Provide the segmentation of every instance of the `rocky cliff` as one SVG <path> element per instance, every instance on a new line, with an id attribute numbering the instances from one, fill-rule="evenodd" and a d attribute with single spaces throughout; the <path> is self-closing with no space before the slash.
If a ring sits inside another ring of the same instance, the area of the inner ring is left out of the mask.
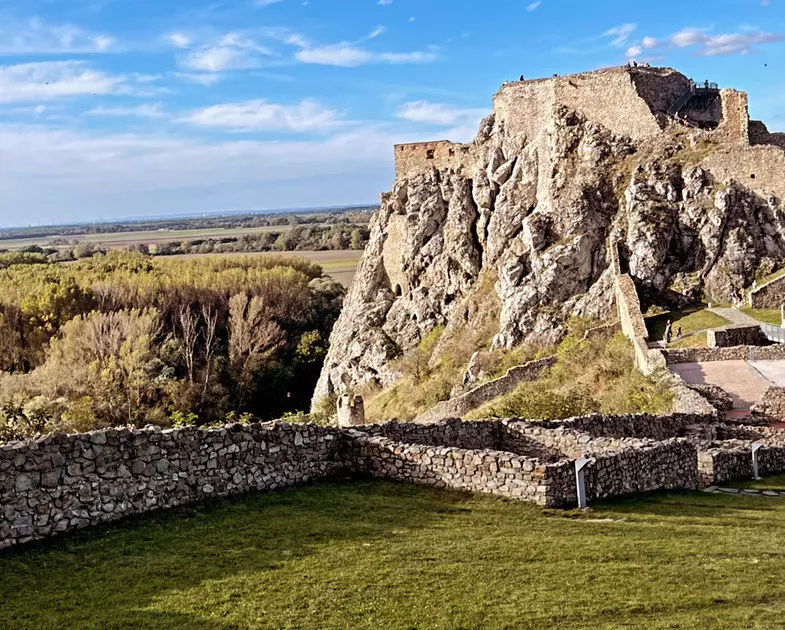
<path id="1" fill-rule="evenodd" d="M 685 304 L 708 296 L 727 301 L 731 289 L 750 285 L 761 269 L 771 269 L 785 259 L 785 230 L 779 192 L 756 185 L 754 167 L 769 181 L 785 180 L 785 168 L 742 137 L 728 135 L 729 101 L 722 101 L 724 118 L 717 121 L 716 130 L 686 128 L 668 120 L 663 109 L 690 82 L 672 69 L 637 74 L 622 69 L 558 80 L 518 84 L 520 112 L 507 90 L 497 95 L 493 114 L 483 121 L 473 144 L 396 147 L 397 173 L 392 192 L 382 195 L 382 206 L 372 223 L 372 236 L 336 327 L 314 400 L 373 380 L 384 387 L 397 378 L 389 362 L 409 350 L 438 325 L 457 335 L 472 332 L 484 318 L 493 318 L 494 345 L 508 347 L 527 341 L 556 341 L 563 333 L 563 322 L 573 314 L 605 318 L 614 308 L 609 242 L 618 243 L 623 271 L 630 271 L 646 303 Z M 649 117 L 638 126 L 615 107 L 607 91 L 618 90 L 618 101 L 636 104 L 635 116 Z M 610 103 L 598 108 L 590 91 L 601 91 Z M 407 151 L 418 159 L 406 162 Z M 745 167 L 727 167 L 737 161 Z"/>

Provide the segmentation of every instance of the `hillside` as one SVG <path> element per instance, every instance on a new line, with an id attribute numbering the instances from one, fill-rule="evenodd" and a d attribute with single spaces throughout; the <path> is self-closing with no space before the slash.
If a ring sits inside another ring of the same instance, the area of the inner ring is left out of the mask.
<path id="1" fill-rule="evenodd" d="M 445 327 L 439 345 L 460 341 L 466 346 L 511 348 L 522 342 L 552 344 L 564 336 L 564 322 L 573 315 L 605 319 L 614 303 L 608 243 L 618 244 L 622 269 L 634 278 L 644 305 L 683 306 L 704 299 L 727 301 L 732 290 L 749 286 L 757 275 L 778 268 L 785 257 L 781 199 L 785 198 L 785 134 L 770 134 L 763 123 L 748 120 L 746 93 L 695 83 L 673 69 L 611 68 L 579 75 L 505 84 L 494 98 L 494 113 L 483 121 L 473 143 L 465 145 L 440 142 L 395 146 L 396 178 L 391 192 L 382 195 L 382 207 L 372 221 L 370 241 L 334 333 L 313 401 L 369 383 L 385 388 L 399 378 L 392 361 L 414 348 L 436 327 Z"/>

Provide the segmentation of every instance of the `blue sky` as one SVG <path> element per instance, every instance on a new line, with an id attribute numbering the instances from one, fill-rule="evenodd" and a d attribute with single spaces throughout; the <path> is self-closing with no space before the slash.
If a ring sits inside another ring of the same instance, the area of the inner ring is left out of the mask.
<path id="1" fill-rule="evenodd" d="M 785 130 L 785 0 L 736 0 L 639 2 L 571 0 L 215 0 L 0 0 L 0 225 L 16 225 L 207 211 L 267 209 L 374 202 L 392 184 L 392 143 L 440 138 L 470 140 L 480 118 L 490 110 L 492 95 L 505 79 L 566 74 L 625 62 L 632 57 L 674 67 L 698 80 L 707 79 L 750 92 L 751 115 L 764 120 L 771 129 Z"/>

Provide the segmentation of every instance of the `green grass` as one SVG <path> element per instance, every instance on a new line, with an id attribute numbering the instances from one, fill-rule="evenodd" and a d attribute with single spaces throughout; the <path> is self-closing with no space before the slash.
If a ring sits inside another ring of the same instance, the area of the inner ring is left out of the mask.
<path id="1" fill-rule="evenodd" d="M 139 518 L 0 556 L 0 627 L 16 630 L 137 628 L 215 630 L 266 628 L 340 629 L 555 628 L 776 628 L 785 625 L 785 552 L 782 547 L 785 501 L 698 493 L 651 495 L 599 506 L 586 513 L 551 511 L 499 499 L 379 482 L 345 482 L 257 495 Z"/>
<path id="2" fill-rule="evenodd" d="M 759 321 L 777 326 L 780 326 L 782 322 L 781 313 L 779 309 L 754 309 L 749 307 L 745 307 L 739 310 Z"/>
<path id="3" fill-rule="evenodd" d="M 664 338 L 666 324 L 669 319 L 672 323 L 672 328 L 675 339 L 676 329 L 681 326 L 683 334 L 726 326 L 732 323 L 702 307 L 668 312 L 645 318 L 646 325 L 651 340 L 660 340 Z"/>
<path id="4" fill-rule="evenodd" d="M 747 488 L 761 490 L 772 490 L 785 492 L 785 475 L 778 475 L 755 481 L 748 481 L 732 484 L 733 487 Z"/>
<path id="5" fill-rule="evenodd" d="M 704 348 L 708 346 L 708 341 L 706 332 L 699 332 L 680 339 L 674 339 L 671 344 L 668 345 L 668 348 L 676 349 L 687 348 Z"/>

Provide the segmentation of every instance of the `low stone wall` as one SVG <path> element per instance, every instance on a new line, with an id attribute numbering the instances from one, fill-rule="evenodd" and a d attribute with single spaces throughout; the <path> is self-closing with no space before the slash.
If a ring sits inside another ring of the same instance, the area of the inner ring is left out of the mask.
<path id="1" fill-rule="evenodd" d="M 410 423 L 393 422 L 375 425 L 367 425 L 359 429 L 364 433 L 372 437 L 383 437 L 400 443 L 454 447 L 470 450 L 499 449 L 501 424 L 493 421 L 462 421 L 458 419 L 450 419 L 440 423 L 426 425 Z"/>
<path id="2" fill-rule="evenodd" d="M 780 360 L 785 359 L 785 344 L 775 344 L 770 346 L 742 346 L 722 348 L 690 348 L 662 350 L 668 364 L 738 360 Z"/>
<path id="3" fill-rule="evenodd" d="M 501 396 L 511 393 L 521 383 L 537 380 L 544 371 L 557 363 L 557 356 L 542 359 L 511 368 L 506 375 L 483 384 L 460 396 L 440 403 L 415 419 L 416 423 L 435 423 L 447 418 L 459 418 L 489 402 Z"/>
<path id="4" fill-rule="evenodd" d="M 271 490 L 326 477 L 344 467 L 339 452 L 340 431 L 320 427 L 275 423 L 259 425 L 231 425 L 218 430 L 188 428 L 162 431 L 151 429 L 115 429 L 78 435 L 54 435 L 30 442 L 0 445 L 0 548 L 6 547 L 68 531 L 158 509 L 176 506 L 207 498 L 232 495 L 254 490 Z"/>
<path id="5" fill-rule="evenodd" d="M 724 328 L 707 331 L 707 344 L 709 348 L 718 348 L 748 346 L 758 346 L 765 343 L 766 339 L 761 330 L 760 326 L 733 326 Z"/>
<path id="6" fill-rule="evenodd" d="M 715 421 L 714 416 L 683 413 L 674 413 L 665 415 L 635 414 L 624 414 L 610 415 L 596 414 L 556 421 L 537 421 L 528 423 L 547 429 L 569 429 L 596 438 L 601 437 L 624 438 L 647 438 L 657 440 L 662 440 L 686 435 L 688 428 L 694 425 L 706 425 Z"/>
<path id="7" fill-rule="evenodd" d="M 753 477 L 752 450 L 752 441 L 745 441 L 732 448 L 729 444 L 721 445 L 701 451 L 698 456 L 698 463 L 700 480 L 702 486 L 721 484 L 736 480 L 749 479 Z M 766 476 L 778 474 L 785 472 L 785 445 L 767 444 L 758 451 L 758 472 L 760 476 Z"/>
<path id="8" fill-rule="evenodd" d="M 599 500 L 622 495 L 660 490 L 693 490 L 698 488 L 698 464 L 696 447 L 683 439 L 671 439 L 663 442 L 653 442 L 647 445 L 634 444 L 623 439 L 617 452 L 594 455 L 592 464 L 586 469 L 585 480 L 587 500 Z M 570 502 L 572 498 L 565 496 L 565 502 Z"/>
<path id="9" fill-rule="evenodd" d="M 436 487 L 499 495 L 533 502 L 543 506 L 555 506 L 559 504 L 557 499 L 562 493 L 551 477 L 549 468 L 569 468 L 569 463 L 541 465 L 538 460 L 505 452 L 490 450 L 475 450 L 399 443 L 384 437 L 372 437 L 356 432 L 353 443 L 355 465 L 354 470 L 386 479 Z"/>
<path id="10" fill-rule="evenodd" d="M 785 388 L 779 387 L 771 387 L 765 392 L 760 401 L 752 406 L 751 411 L 757 417 L 770 421 L 785 421 Z"/>
<path id="11" fill-rule="evenodd" d="M 749 292 L 749 304 L 752 308 L 759 309 L 779 309 L 782 304 L 785 303 L 785 274 L 760 286 Z"/>

